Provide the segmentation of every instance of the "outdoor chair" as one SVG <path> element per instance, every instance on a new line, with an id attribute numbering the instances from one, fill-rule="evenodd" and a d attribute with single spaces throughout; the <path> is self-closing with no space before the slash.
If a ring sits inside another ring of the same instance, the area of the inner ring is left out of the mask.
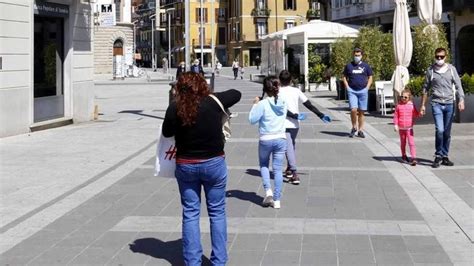
<path id="1" fill-rule="evenodd" d="M 378 108 L 382 115 L 386 115 L 387 113 L 387 106 L 389 106 L 392 111 L 395 104 L 395 103 L 393 95 L 393 84 L 391 82 L 385 83 L 381 87 L 377 87 L 377 94 Z"/>

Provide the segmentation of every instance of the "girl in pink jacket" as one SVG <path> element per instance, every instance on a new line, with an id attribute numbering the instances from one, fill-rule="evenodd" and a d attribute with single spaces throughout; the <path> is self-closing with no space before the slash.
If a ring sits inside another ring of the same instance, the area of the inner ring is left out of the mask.
<path id="1" fill-rule="evenodd" d="M 414 141 L 414 134 L 413 130 L 414 118 L 421 116 L 412 101 L 412 97 L 410 89 L 405 89 L 401 94 L 399 103 L 396 107 L 393 120 L 394 126 L 394 130 L 399 132 L 400 138 L 401 149 L 402 157 L 402 161 L 409 163 L 413 166 L 417 165 L 416 156 L 416 149 Z M 408 138 L 408 145 L 409 143 L 411 157 L 411 161 L 409 161 L 406 152 L 406 142 Z"/>

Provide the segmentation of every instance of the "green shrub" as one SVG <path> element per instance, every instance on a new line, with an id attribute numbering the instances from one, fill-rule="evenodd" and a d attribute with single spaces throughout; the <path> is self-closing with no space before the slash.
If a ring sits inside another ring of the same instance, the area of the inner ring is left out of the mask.
<path id="1" fill-rule="evenodd" d="M 322 61 L 322 57 L 314 53 L 314 44 L 310 44 L 308 47 L 308 79 L 310 83 L 320 83 L 326 81 L 325 73 L 327 68 L 327 67 Z"/>
<path id="2" fill-rule="evenodd" d="M 463 89 L 465 94 L 474 94 L 474 74 L 470 76 L 468 74 L 464 74 L 461 78 L 461 81 Z"/>
<path id="3" fill-rule="evenodd" d="M 354 43 L 355 47 L 363 49 L 364 53 L 363 60 L 370 65 L 374 73 L 373 80 L 390 80 L 395 68 L 394 50 L 393 47 L 392 34 L 388 33 L 383 33 L 379 26 L 364 26 L 359 29 L 359 34 Z"/>
<path id="4" fill-rule="evenodd" d="M 436 31 L 430 30 L 430 28 L 425 29 L 426 23 L 421 24 L 413 27 L 414 31 L 413 44 L 413 53 L 409 69 L 411 73 L 417 75 L 421 75 L 425 73 L 429 66 L 433 64 L 434 58 L 434 52 L 436 48 L 443 47 L 448 50 L 448 44 L 445 29 L 443 25 L 441 24 L 436 25 L 438 30 Z M 447 56 L 446 61 L 449 62 L 449 51 Z"/>
<path id="5" fill-rule="evenodd" d="M 407 85 L 407 89 L 408 87 L 411 91 L 413 96 L 421 96 L 423 91 L 422 87 L 425 80 L 425 76 L 416 76 L 412 78 L 411 78 L 408 84 Z"/>
<path id="6" fill-rule="evenodd" d="M 330 62 L 332 71 L 337 78 L 342 78 L 345 65 L 352 60 L 352 51 L 354 46 L 353 44 L 353 40 L 349 38 L 340 38 L 337 40 L 332 45 Z"/>

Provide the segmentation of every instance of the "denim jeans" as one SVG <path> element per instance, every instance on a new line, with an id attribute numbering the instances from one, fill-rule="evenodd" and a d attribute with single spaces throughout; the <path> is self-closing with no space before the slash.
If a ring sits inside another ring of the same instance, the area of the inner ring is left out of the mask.
<path id="1" fill-rule="evenodd" d="M 263 186 L 265 190 L 271 189 L 269 166 L 270 156 L 272 156 L 272 168 L 274 176 L 274 183 L 273 200 L 280 200 L 283 181 L 282 169 L 283 167 L 283 162 L 286 150 L 286 139 L 280 138 L 281 139 L 265 140 L 259 140 L 259 157 L 260 169 L 262 178 Z"/>
<path id="2" fill-rule="evenodd" d="M 453 104 L 441 104 L 433 102 L 432 105 L 432 111 L 434 119 L 435 125 L 435 149 L 436 147 L 435 156 L 447 157 L 448 156 L 451 137 L 451 128 L 453 120 L 454 108 Z"/>
<path id="3" fill-rule="evenodd" d="M 300 128 L 287 128 L 286 130 L 287 146 L 286 157 L 288 164 L 288 169 L 292 171 L 297 171 L 296 160 L 296 155 L 295 148 L 296 150 L 295 142 L 299 129 Z"/>
<path id="4" fill-rule="evenodd" d="M 183 254 L 185 265 L 201 265 L 202 249 L 200 238 L 200 223 L 201 187 L 203 187 L 205 192 L 207 209 L 210 221 L 212 252 L 210 258 L 212 265 L 225 265 L 227 261 L 227 252 L 226 248 L 227 238 L 226 209 L 225 211 L 227 168 L 224 157 L 216 157 L 203 162 L 194 164 L 177 164 L 175 174 L 178 182 L 183 210 L 182 228 Z"/>

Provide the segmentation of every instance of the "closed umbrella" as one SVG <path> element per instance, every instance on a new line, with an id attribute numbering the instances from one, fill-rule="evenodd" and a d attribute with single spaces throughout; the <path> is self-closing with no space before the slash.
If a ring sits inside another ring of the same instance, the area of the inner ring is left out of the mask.
<path id="1" fill-rule="evenodd" d="M 418 0 L 418 17 L 423 21 L 431 25 L 435 24 L 441 20 L 442 10 L 442 0 Z"/>
<path id="2" fill-rule="evenodd" d="M 395 57 L 396 67 L 393 78 L 394 90 L 397 97 L 401 92 L 409 82 L 409 73 L 407 68 L 410 64 L 413 48 L 411 32 L 406 0 L 394 0 L 396 5 L 394 16 L 393 31 L 393 40 Z"/>

